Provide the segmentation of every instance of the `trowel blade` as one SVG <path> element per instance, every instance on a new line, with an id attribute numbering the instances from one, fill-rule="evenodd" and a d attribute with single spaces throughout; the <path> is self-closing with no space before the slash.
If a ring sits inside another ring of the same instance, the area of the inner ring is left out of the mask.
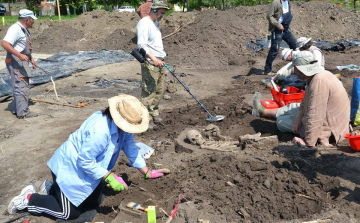
<path id="1" fill-rule="evenodd" d="M 218 115 L 214 116 L 209 116 L 206 120 L 206 121 L 211 122 L 215 122 L 223 120 L 225 117 L 226 116 L 221 115 Z"/>

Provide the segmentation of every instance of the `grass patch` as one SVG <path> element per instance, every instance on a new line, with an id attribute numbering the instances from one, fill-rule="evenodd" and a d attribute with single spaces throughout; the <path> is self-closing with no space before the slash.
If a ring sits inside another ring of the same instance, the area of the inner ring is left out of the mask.
<path id="1" fill-rule="evenodd" d="M 0 16 L 1 18 L 0 23 L 2 23 L 2 18 L 4 18 L 5 22 L 5 24 L 9 25 L 12 24 L 16 23 L 18 20 L 18 16 Z M 36 21 L 46 20 L 50 19 L 54 21 L 59 21 L 59 17 L 56 15 L 54 16 L 48 16 L 36 17 L 38 18 L 35 22 L 36 24 Z M 62 22 L 64 20 L 76 19 L 75 18 L 79 17 L 79 15 L 72 15 L 68 16 L 66 15 L 62 15 L 61 18 Z"/>

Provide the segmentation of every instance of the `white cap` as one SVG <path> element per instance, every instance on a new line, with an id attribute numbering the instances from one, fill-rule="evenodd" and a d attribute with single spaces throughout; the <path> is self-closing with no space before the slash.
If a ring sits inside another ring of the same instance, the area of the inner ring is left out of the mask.
<path id="1" fill-rule="evenodd" d="M 19 12 L 19 18 L 25 18 L 30 17 L 35 20 L 38 18 L 36 17 L 35 17 L 34 13 L 31 11 L 27 9 L 21 9 Z"/>
<path id="2" fill-rule="evenodd" d="M 325 69 L 321 66 L 319 66 L 318 61 L 314 60 L 314 55 L 309 51 L 302 51 L 298 53 L 296 58 L 297 59 L 293 60 L 292 65 L 294 66 L 305 75 L 308 76 L 312 76 L 324 70 Z"/>
<path id="3" fill-rule="evenodd" d="M 286 49 L 282 50 L 281 55 L 281 59 L 285 61 L 286 61 L 288 57 L 292 51 L 290 48 L 284 48 Z"/>
<path id="4" fill-rule="evenodd" d="M 301 37 L 298 39 L 297 38 L 297 42 L 296 44 L 297 48 L 301 48 L 307 43 L 311 40 L 311 38 Z"/>

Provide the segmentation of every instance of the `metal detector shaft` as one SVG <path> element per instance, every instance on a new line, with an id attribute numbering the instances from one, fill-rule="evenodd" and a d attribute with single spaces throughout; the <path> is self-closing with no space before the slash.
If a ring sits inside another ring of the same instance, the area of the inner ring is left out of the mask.
<path id="1" fill-rule="evenodd" d="M 192 94 L 190 90 L 177 76 L 168 65 L 164 64 L 164 65 L 169 71 L 177 80 L 185 89 L 197 102 L 205 112 L 207 112 L 210 117 L 212 117 L 211 113 L 206 109 L 202 103 L 200 103 L 200 101 Z"/>

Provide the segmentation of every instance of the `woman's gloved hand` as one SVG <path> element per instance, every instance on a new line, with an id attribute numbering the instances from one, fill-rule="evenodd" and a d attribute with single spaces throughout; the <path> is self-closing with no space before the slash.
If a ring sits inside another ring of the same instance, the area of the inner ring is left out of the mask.
<path id="1" fill-rule="evenodd" d="M 124 180 L 120 177 L 113 173 L 111 173 L 106 177 L 105 182 L 109 184 L 114 191 L 119 191 L 128 190 L 128 187 Z"/>
<path id="2" fill-rule="evenodd" d="M 166 174 L 170 173 L 170 170 L 168 169 L 158 169 L 160 170 L 156 170 L 148 171 L 145 176 L 145 179 L 153 179 L 158 178 L 164 176 L 164 174 Z"/>

